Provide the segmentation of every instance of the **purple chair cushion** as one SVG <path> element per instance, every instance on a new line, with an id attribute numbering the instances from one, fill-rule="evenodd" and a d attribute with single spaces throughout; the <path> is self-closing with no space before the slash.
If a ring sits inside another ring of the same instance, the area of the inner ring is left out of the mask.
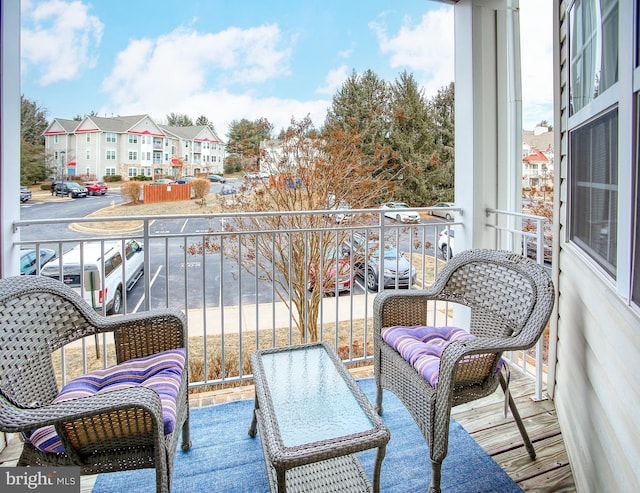
<path id="1" fill-rule="evenodd" d="M 186 350 L 181 348 L 162 352 L 142 358 L 133 359 L 108 368 L 92 371 L 71 381 L 65 386 L 52 403 L 56 403 L 136 386 L 147 387 L 157 392 L 161 400 L 165 435 L 174 431 L 176 419 L 176 402 L 179 391 L 186 358 Z M 38 429 L 31 433 L 29 440 L 35 447 L 44 452 L 51 453 L 64 453 L 64 448 L 52 424 Z"/>
<path id="2" fill-rule="evenodd" d="M 454 327 L 402 326 L 385 327 L 381 332 L 382 338 L 392 347 L 409 363 L 413 366 L 432 387 L 436 388 L 439 376 L 440 360 L 442 352 L 449 343 L 456 340 L 472 339 L 475 337 L 464 330 Z"/>

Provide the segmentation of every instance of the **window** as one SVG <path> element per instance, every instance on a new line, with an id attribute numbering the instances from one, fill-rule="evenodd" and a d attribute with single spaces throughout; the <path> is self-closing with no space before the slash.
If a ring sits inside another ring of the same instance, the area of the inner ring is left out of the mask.
<path id="1" fill-rule="evenodd" d="M 89 143 L 91 142 L 91 135 L 92 134 L 88 133 L 86 135 L 86 142 Z"/>
<path id="2" fill-rule="evenodd" d="M 618 275 L 619 262 L 626 266 L 627 260 L 618 258 L 619 200 L 620 141 L 626 135 L 617 131 L 622 118 L 627 118 L 630 93 L 623 93 L 623 84 L 618 84 L 620 56 L 619 25 L 619 0 L 575 0 L 569 10 L 569 92 L 568 167 L 569 182 L 568 187 L 569 240 L 591 258 L 614 279 L 627 277 Z M 599 98 L 606 91 L 608 96 Z"/>
<path id="3" fill-rule="evenodd" d="M 585 125 L 572 131 L 570 138 L 570 231 L 571 239 L 593 258 L 612 276 L 616 277 L 617 250 L 618 156 L 617 152 L 618 120 L 618 110 L 614 109 Z"/>
<path id="4" fill-rule="evenodd" d="M 116 151 L 114 150 L 106 150 L 106 159 L 109 160 L 115 160 L 116 158 Z"/>
<path id="5" fill-rule="evenodd" d="M 129 134 L 128 137 L 128 142 L 131 144 L 137 143 L 138 141 L 138 136 L 133 134 Z"/>
<path id="6" fill-rule="evenodd" d="M 129 151 L 128 153 L 128 157 L 129 161 L 136 161 L 137 159 L 137 151 Z"/>
<path id="7" fill-rule="evenodd" d="M 603 92 L 614 84 L 618 79 L 618 0 L 577 0 L 571 8 L 569 21 L 570 27 L 570 111 L 572 115 L 587 105 Z"/>
<path id="8" fill-rule="evenodd" d="M 127 260 L 130 260 L 137 252 L 141 250 L 140 246 L 138 244 L 135 240 L 132 240 L 126 244 L 125 249 L 125 256 Z"/>
<path id="9" fill-rule="evenodd" d="M 87 175 L 91 174 L 91 169 L 90 167 L 86 167 L 85 170 L 85 174 Z"/>
<path id="10" fill-rule="evenodd" d="M 106 143 L 116 143 L 116 134 L 114 133 L 106 133 L 105 135 L 105 139 Z"/>
<path id="11" fill-rule="evenodd" d="M 105 278 L 117 269 L 122 263 L 122 257 L 120 252 L 116 252 L 112 257 L 105 260 L 104 274 Z"/>
<path id="12" fill-rule="evenodd" d="M 105 170 L 105 176 L 115 176 L 116 172 L 116 171 L 114 167 L 106 167 Z"/>
<path id="13" fill-rule="evenodd" d="M 91 155 L 90 149 L 86 149 L 85 155 L 85 159 L 90 161 Z"/>
<path id="14" fill-rule="evenodd" d="M 54 144 L 58 144 L 59 142 L 59 137 L 58 135 L 54 135 Z"/>
<path id="15" fill-rule="evenodd" d="M 133 167 L 129 167 L 128 170 L 128 177 L 134 177 L 138 176 L 138 172 L 137 168 Z"/>

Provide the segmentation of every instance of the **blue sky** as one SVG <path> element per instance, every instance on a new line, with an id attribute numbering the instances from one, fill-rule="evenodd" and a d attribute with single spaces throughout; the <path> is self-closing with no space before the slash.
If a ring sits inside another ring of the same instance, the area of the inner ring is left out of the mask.
<path id="1" fill-rule="evenodd" d="M 232 120 L 267 118 L 277 130 L 287 126 L 292 117 L 300 119 L 309 114 L 316 125 L 320 127 L 335 92 L 354 69 L 358 74 L 370 69 L 386 81 L 393 81 L 404 69 L 413 74 L 429 98 L 453 79 L 453 7 L 428 0 L 370 1 L 279 2 L 200 0 L 22 0 L 22 94 L 46 109 L 48 118 L 70 118 L 96 111 L 100 116 L 148 114 L 162 123 L 168 113 L 185 113 L 194 119 L 206 115 L 224 140 Z M 552 122 L 551 0 L 520 0 L 521 13 L 524 129 L 530 129 L 543 119 Z"/>

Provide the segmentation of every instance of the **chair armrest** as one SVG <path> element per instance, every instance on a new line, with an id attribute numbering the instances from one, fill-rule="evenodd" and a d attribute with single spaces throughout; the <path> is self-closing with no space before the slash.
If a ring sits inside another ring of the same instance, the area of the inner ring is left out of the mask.
<path id="1" fill-rule="evenodd" d="M 100 420 L 111 421 L 108 416 L 118 410 L 132 410 L 137 409 L 152 416 L 154 427 L 163 434 L 163 418 L 160 398 L 154 390 L 142 386 L 129 388 L 57 403 L 35 408 L 21 408 L 14 405 L 4 398 L 0 397 L 0 431 L 14 433 L 33 430 L 48 425 L 57 425 L 87 418 L 96 418 Z M 120 422 L 118 428 L 140 430 L 134 425 L 129 427 L 126 423 L 127 417 L 120 412 L 119 416 Z M 130 414 L 131 419 L 135 414 Z"/>
<path id="2" fill-rule="evenodd" d="M 187 318 L 181 311 L 172 309 L 158 309 L 115 317 L 102 317 L 99 329 L 102 332 L 113 332 L 115 341 L 117 362 L 121 363 L 130 359 L 148 356 L 160 352 L 181 347 L 187 348 Z"/>
<path id="3" fill-rule="evenodd" d="M 404 326 L 425 325 L 427 322 L 428 306 L 427 302 L 433 300 L 439 300 L 438 293 L 430 290 L 412 290 L 404 292 L 398 292 L 394 290 L 382 292 L 377 294 L 374 300 L 373 308 L 374 326 L 374 334 L 379 335 L 382 328 L 401 325 Z"/>

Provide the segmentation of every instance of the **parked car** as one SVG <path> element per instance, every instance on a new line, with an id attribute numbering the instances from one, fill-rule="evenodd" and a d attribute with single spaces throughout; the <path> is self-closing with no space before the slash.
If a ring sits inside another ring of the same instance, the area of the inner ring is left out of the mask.
<path id="1" fill-rule="evenodd" d="M 399 202 L 388 202 L 381 205 L 379 208 L 385 210 L 384 216 L 390 218 L 402 223 L 415 223 L 419 221 L 419 216 L 417 212 L 408 210 L 409 206 L 405 203 Z"/>
<path id="2" fill-rule="evenodd" d="M 188 183 L 193 180 L 196 179 L 192 176 L 185 176 L 181 178 L 180 178 L 175 181 L 176 184 L 183 184 Z"/>
<path id="3" fill-rule="evenodd" d="M 444 260 L 447 260 L 453 257 L 455 252 L 455 231 L 454 227 L 444 228 L 439 234 L 438 241 L 438 249 L 441 253 Z"/>
<path id="4" fill-rule="evenodd" d="M 338 292 L 350 291 L 356 275 L 355 269 L 351 270 L 349 255 L 344 251 L 338 251 L 334 248 L 327 248 L 326 254 L 326 258 L 322 266 L 311 263 L 309 269 L 309 290 L 312 290 L 321 279 L 323 294 L 336 294 L 336 287 Z M 320 275 L 320 269 L 322 269 L 322 275 Z"/>
<path id="5" fill-rule="evenodd" d="M 226 183 L 226 179 L 223 177 L 219 175 L 213 174 L 209 175 L 208 175 L 205 177 L 211 181 L 211 182 Z"/>
<path id="6" fill-rule="evenodd" d="M 87 197 L 87 189 L 82 186 L 76 182 L 69 181 L 71 182 L 61 182 L 55 184 L 55 194 L 61 196 L 67 196 L 76 198 L 79 197 Z"/>
<path id="7" fill-rule="evenodd" d="M 24 186 L 20 186 L 20 202 L 23 203 L 29 200 L 32 196 L 32 194 L 28 187 Z"/>
<path id="8" fill-rule="evenodd" d="M 230 185 L 224 185 L 221 187 L 220 194 L 223 195 L 229 195 L 236 194 L 237 190 L 234 186 Z"/>
<path id="9" fill-rule="evenodd" d="M 108 187 L 105 182 L 95 181 L 89 181 L 82 184 L 87 190 L 88 195 L 93 195 L 91 196 L 100 195 L 104 195 L 108 192 Z"/>
<path id="10" fill-rule="evenodd" d="M 36 274 L 38 267 L 38 263 L 41 268 L 50 261 L 56 258 L 57 255 L 55 251 L 50 249 L 41 248 L 37 251 L 34 249 L 22 250 L 20 260 L 20 275 L 32 275 Z M 38 259 L 38 254 L 39 252 L 39 262 Z"/>
<path id="11" fill-rule="evenodd" d="M 144 256 L 142 243 L 132 239 L 125 242 L 125 250 L 123 255 L 121 241 L 105 242 L 103 246 L 100 242 L 93 242 L 85 244 L 83 250 L 78 246 L 65 253 L 62 258 L 63 271 L 62 276 L 62 281 L 80 293 L 82 286 L 85 300 L 98 312 L 102 312 L 105 305 L 107 315 L 121 313 L 124 289 L 130 291 L 144 273 Z M 41 271 L 41 275 L 47 276 L 60 280 L 60 263 L 57 259 L 48 263 Z"/>
<path id="12" fill-rule="evenodd" d="M 338 211 L 337 213 L 333 214 L 334 219 L 336 223 L 341 223 L 345 221 L 348 221 L 352 219 L 353 215 L 350 211 L 351 209 L 350 205 L 346 203 L 342 203 L 333 208 Z"/>
<path id="13" fill-rule="evenodd" d="M 354 215 L 350 212 L 351 208 L 350 204 L 344 201 L 338 201 L 333 193 L 327 195 L 327 203 L 326 207 L 327 209 L 339 211 L 330 215 L 335 221 L 337 223 L 350 220 Z"/>
<path id="14" fill-rule="evenodd" d="M 244 174 L 244 178 L 252 180 L 252 179 L 256 179 L 261 180 L 270 178 L 270 174 L 265 172 L 247 172 Z"/>
<path id="15" fill-rule="evenodd" d="M 441 217 L 449 221 L 451 221 L 454 217 L 455 212 L 450 210 L 432 210 L 428 213 L 433 216 Z M 439 202 L 430 207 L 443 209 L 446 208 L 450 208 L 455 207 L 454 203 L 448 202 Z"/>
<path id="16" fill-rule="evenodd" d="M 355 231 L 352 244 L 350 237 L 343 246 L 343 253 L 353 255 L 353 262 L 357 275 L 365 281 L 368 289 L 374 291 L 378 289 L 380 268 L 382 263 L 383 283 L 384 288 L 408 287 L 414 284 L 417 272 L 408 259 L 389 242 L 384 243 L 383 261 L 380 257 L 380 245 L 377 239 L 367 239 L 364 234 Z"/>
<path id="17" fill-rule="evenodd" d="M 175 183 L 174 180 L 166 178 L 160 178 L 162 179 L 158 179 L 152 182 L 152 184 L 161 185 L 166 185 Z"/>

